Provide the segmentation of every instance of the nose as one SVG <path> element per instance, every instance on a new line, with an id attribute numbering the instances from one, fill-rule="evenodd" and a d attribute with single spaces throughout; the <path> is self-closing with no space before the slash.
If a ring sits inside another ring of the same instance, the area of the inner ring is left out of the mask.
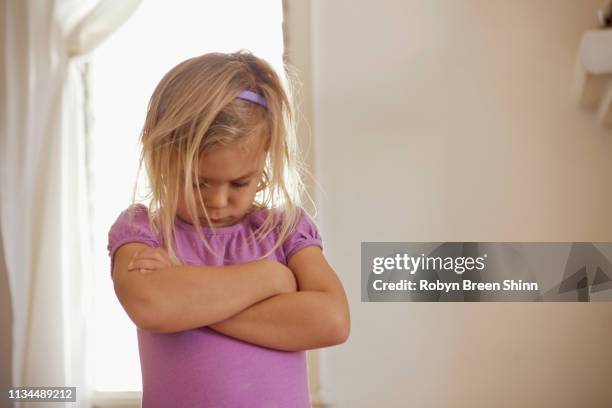
<path id="1" fill-rule="evenodd" d="M 227 189 L 223 186 L 218 186 L 216 187 L 210 186 L 203 195 L 203 196 L 207 210 L 221 209 L 226 207 L 228 203 L 228 194 Z"/>

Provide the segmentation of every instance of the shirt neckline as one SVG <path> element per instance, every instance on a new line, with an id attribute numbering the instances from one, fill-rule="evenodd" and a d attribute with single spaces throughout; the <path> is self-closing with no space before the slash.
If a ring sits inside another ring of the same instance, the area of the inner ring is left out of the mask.
<path id="1" fill-rule="evenodd" d="M 260 212 L 264 210 L 264 208 L 257 208 L 252 211 L 244 216 L 240 221 L 235 224 L 228 226 L 221 227 L 217 227 L 201 226 L 200 229 L 203 233 L 212 234 L 225 234 L 232 233 L 238 231 L 242 229 L 249 223 L 251 218 L 255 214 Z M 176 225 L 183 229 L 191 231 L 197 231 L 195 225 L 189 223 L 183 220 L 179 217 L 175 215 L 175 225 Z"/>

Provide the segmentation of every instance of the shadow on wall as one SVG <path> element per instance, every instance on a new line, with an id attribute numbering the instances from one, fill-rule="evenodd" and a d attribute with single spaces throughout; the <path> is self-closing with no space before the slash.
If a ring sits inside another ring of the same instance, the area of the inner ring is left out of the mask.
<path id="1" fill-rule="evenodd" d="M 1 228 L 0 230 L 0 363 L 0 389 L 12 386 L 12 314 L 12 309 L 7 270 L 3 248 L 4 248 Z M 0 400 L 0 407 L 8 407 L 13 405 L 3 405 L 7 403 Z"/>

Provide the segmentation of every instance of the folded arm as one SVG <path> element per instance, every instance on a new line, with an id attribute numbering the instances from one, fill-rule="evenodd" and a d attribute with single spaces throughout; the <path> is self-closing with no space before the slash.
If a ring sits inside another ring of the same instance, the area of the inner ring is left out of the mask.
<path id="1" fill-rule="evenodd" d="M 269 260 L 257 260 L 238 265 L 232 265 L 220 267 L 181 265 L 164 266 L 158 269 L 161 250 L 139 243 L 130 243 L 118 248 L 115 258 L 113 276 L 115 291 L 125 310 L 137 326 L 144 330 L 163 333 L 182 331 L 209 325 L 223 320 L 268 297 L 295 290 L 295 281 L 290 272 L 286 273 L 277 262 Z M 138 272 L 138 268 L 150 268 L 152 272 L 142 273 Z M 131 260 L 133 265 L 129 266 Z"/>
<path id="2" fill-rule="evenodd" d="M 288 351 L 306 350 L 330 346 L 342 343 L 347 340 L 350 330 L 350 317 L 347 299 L 341 283 L 323 255 L 321 249 L 315 246 L 311 246 L 298 251 L 289 259 L 288 266 L 295 275 L 299 292 L 279 294 L 254 304 L 237 314 L 225 320 L 209 325 L 209 328 L 238 339 L 269 348 Z"/>

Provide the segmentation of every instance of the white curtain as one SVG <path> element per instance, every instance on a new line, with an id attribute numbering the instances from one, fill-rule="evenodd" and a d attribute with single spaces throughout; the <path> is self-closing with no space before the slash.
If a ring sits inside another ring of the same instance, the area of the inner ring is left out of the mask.
<path id="1" fill-rule="evenodd" d="M 77 407 L 89 407 L 92 381 L 88 353 L 92 283 L 91 210 L 88 164 L 87 55 L 126 20 L 138 6 L 139 0 L 1 0 L 0 18 L 2 22 L 0 41 L 3 57 L 0 63 L 0 215 L 0 293 L 1 321 L 0 380 L 7 382 L 0 386 L 77 386 Z M 40 406 L 40 403 L 22 403 L 15 406 Z"/>

